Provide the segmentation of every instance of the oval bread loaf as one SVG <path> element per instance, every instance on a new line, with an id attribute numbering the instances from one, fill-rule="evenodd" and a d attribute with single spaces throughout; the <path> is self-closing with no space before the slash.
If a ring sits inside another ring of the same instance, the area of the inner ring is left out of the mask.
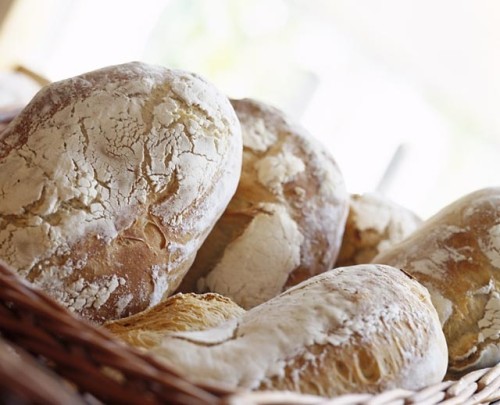
<path id="1" fill-rule="evenodd" d="M 447 350 L 445 340 L 436 311 L 425 288 L 400 270 L 383 265 L 361 265 L 334 269 L 309 279 L 265 303 L 253 308 L 237 319 L 230 320 L 217 328 L 196 332 L 179 332 L 164 336 L 161 342 L 147 351 L 153 356 L 168 363 L 192 379 L 248 389 L 268 389 L 289 390 L 325 396 L 332 396 L 355 392 L 378 392 L 393 388 L 419 389 L 441 381 L 446 371 L 447 363 Z"/>
<path id="2" fill-rule="evenodd" d="M 421 227 L 408 238 L 372 259 L 374 263 L 384 263 L 401 268 L 411 274 L 428 288 L 441 320 L 449 349 L 450 375 L 455 377 L 472 369 L 492 366 L 500 362 L 500 188 L 489 188 L 474 192 L 457 200 L 423 223 Z"/>
<path id="3" fill-rule="evenodd" d="M 86 318 L 99 322 L 133 314 L 155 304 L 175 290 L 194 259 L 195 253 L 235 192 L 241 168 L 242 141 L 239 123 L 229 100 L 210 84 L 195 74 L 138 63 L 107 67 L 44 87 L 0 137 L 0 256 L 25 278 L 43 289 L 68 308 Z"/>
<path id="4" fill-rule="evenodd" d="M 277 295 L 287 288 L 303 280 L 332 268 L 338 253 L 347 214 L 348 196 L 340 170 L 329 152 L 311 138 L 305 129 L 295 123 L 284 113 L 263 103 L 249 99 L 231 101 L 241 123 L 244 149 L 242 174 L 237 190 L 228 207 L 201 248 L 194 263 L 181 287 L 181 291 L 213 291 L 229 297 L 246 309 L 253 307 Z"/>
<path id="5" fill-rule="evenodd" d="M 369 263 L 377 254 L 399 242 L 411 234 L 423 222 L 416 214 L 402 206 L 377 193 L 360 194 L 350 195 L 349 212 L 343 236 L 342 244 L 335 267 Z"/>

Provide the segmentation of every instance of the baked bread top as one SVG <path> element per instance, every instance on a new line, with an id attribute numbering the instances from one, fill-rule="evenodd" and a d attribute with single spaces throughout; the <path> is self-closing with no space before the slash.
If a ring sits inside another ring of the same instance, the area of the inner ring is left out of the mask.
<path id="1" fill-rule="evenodd" d="M 227 98 L 213 86 L 195 74 L 141 63 L 129 63 L 98 70 L 45 86 L 0 136 L 0 256 L 23 276 L 48 292 L 65 306 L 87 318 L 102 321 L 132 314 L 160 301 L 164 295 L 172 293 L 191 264 L 197 249 L 235 191 L 241 168 L 242 143 L 239 122 Z"/>

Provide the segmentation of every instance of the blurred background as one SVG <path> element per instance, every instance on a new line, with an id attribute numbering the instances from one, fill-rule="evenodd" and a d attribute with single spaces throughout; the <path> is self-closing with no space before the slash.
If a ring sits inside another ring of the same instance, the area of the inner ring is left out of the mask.
<path id="1" fill-rule="evenodd" d="M 54 81 L 108 65 L 137 60 L 193 71 L 203 75 L 231 97 L 253 97 L 272 104 L 288 113 L 329 149 L 341 168 L 349 191 L 356 194 L 376 190 L 425 218 L 460 196 L 482 187 L 500 185 L 500 2 L 493 0 L 384 0 L 143 0 L 139 1 L 99 0 L 0 0 L 0 100 L 0 106 L 28 102 L 43 80 Z"/>

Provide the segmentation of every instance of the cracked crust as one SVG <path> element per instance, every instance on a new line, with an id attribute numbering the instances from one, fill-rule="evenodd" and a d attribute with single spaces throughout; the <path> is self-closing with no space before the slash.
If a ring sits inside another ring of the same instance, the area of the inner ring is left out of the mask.
<path id="1" fill-rule="evenodd" d="M 102 69 L 44 87 L 0 136 L 0 256 L 26 278 L 42 288 L 71 310 L 89 319 L 100 322 L 133 314 L 154 304 L 174 291 L 193 260 L 196 251 L 234 193 L 240 174 L 242 148 L 240 126 L 233 109 L 226 97 L 197 75 L 135 62 Z"/>
<path id="2" fill-rule="evenodd" d="M 294 123 L 282 112 L 261 102 L 249 99 L 231 100 L 242 126 L 243 144 L 243 165 L 241 178 L 235 195 L 226 210 L 201 248 L 192 267 L 181 285 L 181 291 L 213 291 L 229 297 L 246 309 L 253 307 L 277 295 L 285 289 L 315 275 L 332 268 L 339 250 L 348 208 L 348 196 L 341 172 L 331 155 L 311 138 L 305 129 Z"/>
<path id="3" fill-rule="evenodd" d="M 471 370 L 496 365 L 500 360 L 500 188 L 487 188 L 467 195 L 457 200 L 423 223 L 420 228 L 404 241 L 381 253 L 373 259 L 373 263 L 383 263 L 404 269 L 429 289 L 433 302 L 437 309 L 449 347 L 450 365 L 450 376 L 454 378 Z"/>
<path id="4" fill-rule="evenodd" d="M 399 270 L 388 266 L 368 264 L 334 269 L 311 278 L 289 289 L 280 295 L 248 311 L 240 317 L 226 322 L 217 328 L 196 332 L 178 332 L 167 335 L 147 350 L 151 355 L 168 363 L 192 379 L 210 383 L 223 384 L 233 388 L 289 390 L 324 396 L 333 396 L 356 392 L 376 393 L 397 387 L 416 390 L 441 381 L 446 371 L 447 363 L 447 350 L 445 340 L 436 311 L 432 305 L 428 291 L 419 283 Z"/>
<path id="5" fill-rule="evenodd" d="M 349 213 L 346 224 L 341 247 L 335 266 L 337 267 L 368 263 L 380 252 L 401 241 L 418 228 L 422 221 L 416 214 L 376 193 L 367 193 L 362 195 L 354 194 L 350 196 Z"/>

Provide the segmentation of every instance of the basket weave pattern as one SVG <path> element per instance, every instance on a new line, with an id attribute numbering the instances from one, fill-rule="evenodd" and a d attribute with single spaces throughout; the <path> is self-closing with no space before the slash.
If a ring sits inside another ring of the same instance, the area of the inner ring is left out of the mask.
<path id="1" fill-rule="evenodd" d="M 18 278 L 8 267 L 0 262 L 0 390 L 0 403 L 6 403 L 10 397 L 20 398 L 26 403 L 85 403 L 101 401 L 105 403 L 176 404 L 291 404 L 367 405 L 406 404 L 469 404 L 490 403 L 500 399 L 500 365 L 470 373 L 458 381 L 447 381 L 417 392 L 402 390 L 387 391 L 377 395 L 361 394 L 347 395 L 330 399 L 284 392 L 243 392 L 230 390 L 220 386 L 194 383 L 170 367 L 114 339 L 109 333 L 77 318 L 49 297 Z"/>

